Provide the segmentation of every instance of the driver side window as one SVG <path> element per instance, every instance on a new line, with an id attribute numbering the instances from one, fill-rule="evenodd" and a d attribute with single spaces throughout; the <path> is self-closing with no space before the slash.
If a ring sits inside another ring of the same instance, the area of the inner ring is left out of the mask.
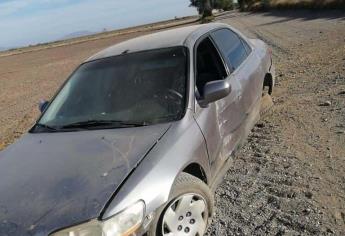
<path id="1" fill-rule="evenodd" d="M 227 77 L 226 70 L 219 54 L 217 50 L 212 42 L 209 37 L 208 37 L 199 44 L 197 48 L 196 59 L 196 93 L 197 99 L 203 98 L 203 92 L 205 84 L 211 81 L 221 80 Z"/>

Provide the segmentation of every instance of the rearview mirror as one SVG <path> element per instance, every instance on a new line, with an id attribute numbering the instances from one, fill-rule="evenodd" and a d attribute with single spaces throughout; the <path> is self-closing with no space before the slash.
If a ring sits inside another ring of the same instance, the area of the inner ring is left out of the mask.
<path id="1" fill-rule="evenodd" d="M 218 80 L 214 81 L 211 81 L 205 84 L 203 94 L 203 99 L 201 102 L 201 106 L 203 107 L 207 107 L 208 104 L 219 100 L 227 96 L 231 91 L 231 87 L 229 83 L 225 80 Z"/>
<path id="2" fill-rule="evenodd" d="M 39 109 L 41 113 L 45 110 L 49 103 L 49 102 L 45 100 L 42 100 L 40 101 L 38 107 L 39 105 Z"/>

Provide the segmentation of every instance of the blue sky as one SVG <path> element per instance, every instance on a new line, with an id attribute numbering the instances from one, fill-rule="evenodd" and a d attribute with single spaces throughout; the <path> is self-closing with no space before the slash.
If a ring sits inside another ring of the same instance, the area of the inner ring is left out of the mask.
<path id="1" fill-rule="evenodd" d="M 71 33 L 79 31 L 85 31 L 98 32 L 105 28 L 108 30 L 149 23 L 172 18 L 196 14 L 196 10 L 189 7 L 189 0 L 0 0 L 0 48 L 5 47 L 14 47 L 53 41 L 61 38 Z"/>

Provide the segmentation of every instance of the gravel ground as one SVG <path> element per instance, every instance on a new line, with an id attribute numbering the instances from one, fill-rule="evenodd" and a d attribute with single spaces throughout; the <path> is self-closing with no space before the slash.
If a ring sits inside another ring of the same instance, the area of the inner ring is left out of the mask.
<path id="1" fill-rule="evenodd" d="M 246 145 L 234 159 L 234 164 L 229 170 L 216 192 L 216 213 L 206 235 L 345 235 L 345 13 L 337 11 L 295 11 L 276 11 L 252 14 L 234 12 L 217 18 L 218 20 L 231 24 L 251 37 L 257 37 L 265 41 L 272 47 L 277 71 L 277 85 L 273 95 L 275 105 L 253 130 Z M 59 86 L 77 65 L 98 50 L 142 33 L 130 34 L 5 57 L 0 57 L 0 150 L 11 143 L 27 130 L 38 116 L 37 101 L 41 98 L 49 99 Z"/>
<path id="2" fill-rule="evenodd" d="M 284 13 L 272 12 L 257 14 L 246 14 L 232 13 L 221 20 L 243 30 L 248 36 L 260 38 L 268 43 L 274 51 L 274 59 L 277 69 L 277 87 L 273 94 L 275 105 L 272 109 L 253 130 L 247 144 L 235 158 L 234 162 L 216 193 L 216 201 L 217 209 L 213 222 L 208 231 L 208 235 L 345 235 L 345 76 L 345 13 L 335 12 L 289 11 Z"/>

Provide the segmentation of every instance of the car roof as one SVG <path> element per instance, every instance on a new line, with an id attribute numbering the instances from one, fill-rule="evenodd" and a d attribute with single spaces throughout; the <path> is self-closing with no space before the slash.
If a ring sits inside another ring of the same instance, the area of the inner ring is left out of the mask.
<path id="1" fill-rule="evenodd" d="M 189 40 L 194 40 L 196 41 L 199 37 L 213 29 L 224 27 L 227 27 L 228 25 L 220 23 L 210 23 L 208 24 L 196 25 L 172 29 L 159 32 L 142 36 L 125 41 L 114 45 L 99 52 L 92 56 L 85 61 L 91 61 L 108 57 L 120 55 L 126 53 L 130 53 L 142 51 L 151 50 L 162 48 L 166 48 L 178 46 L 186 46 L 186 42 Z"/>

